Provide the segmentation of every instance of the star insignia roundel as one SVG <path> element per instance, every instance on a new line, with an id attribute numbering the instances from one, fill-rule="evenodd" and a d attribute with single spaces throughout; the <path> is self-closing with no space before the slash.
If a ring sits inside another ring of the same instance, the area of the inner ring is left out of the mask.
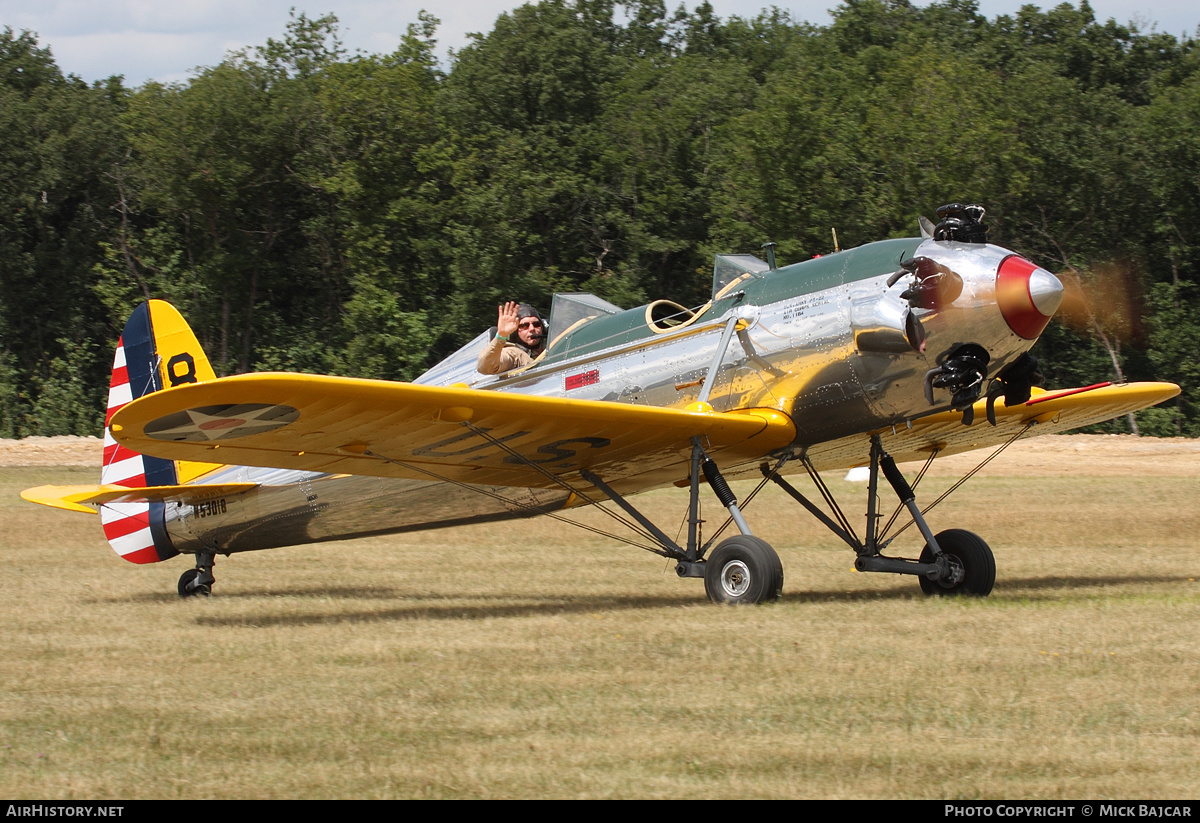
<path id="1" fill-rule="evenodd" d="M 144 427 L 144 433 L 151 438 L 167 441 L 211 441 L 231 439 L 267 432 L 298 420 L 299 411 L 291 406 L 266 404 L 225 404 L 188 409 L 165 416 L 151 422 Z"/>

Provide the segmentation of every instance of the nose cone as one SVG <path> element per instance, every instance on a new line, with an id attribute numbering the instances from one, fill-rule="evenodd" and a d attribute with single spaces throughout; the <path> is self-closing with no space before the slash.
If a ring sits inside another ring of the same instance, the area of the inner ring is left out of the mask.
<path id="1" fill-rule="evenodd" d="M 1029 279 L 1029 292 L 1034 305 L 1041 314 L 1046 317 L 1052 317 L 1061 303 L 1063 295 L 1063 285 L 1057 277 L 1046 270 L 1039 267 L 1032 272 Z"/>
<path id="2" fill-rule="evenodd" d="M 1040 335 L 1061 303 L 1063 292 L 1062 283 L 1053 274 L 1018 256 L 1012 255 L 1003 261 L 998 270 L 996 280 L 996 299 L 1000 310 L 1011 330 L 1022 338 L 1032 340 Z"/>

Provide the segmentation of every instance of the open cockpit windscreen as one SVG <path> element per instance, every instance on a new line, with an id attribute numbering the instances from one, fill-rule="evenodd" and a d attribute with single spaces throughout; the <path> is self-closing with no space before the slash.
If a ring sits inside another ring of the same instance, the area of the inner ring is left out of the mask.
<path id="1" fill-rule="evenodd" d="M 712 296 L 714 300 L 735 283 L 741 282 L 754 276 L 770 270 L 770 265 L 756 256 L 748 254 L 717 254 L 714 261 Z"/>
<path id="2" fill-rule="evenodd" d="M 415 384 L 447 386 L 457 383 L 469 383 L 481 376 L 476 370 L 476 364 L 479 354 L 495 333 L 495 327 L 493 326 L 476 337 L 445 359 L 412 381 Z"/>
<path id="3" fill-rule="evenodd" d="M 621 313 L 623 309 L 590 293 L 555 293 L 553 300 L 550 318 L 549 348 L 553 348 L 554 344 L 564 333 L 571 331 L 600 316 Z"/>

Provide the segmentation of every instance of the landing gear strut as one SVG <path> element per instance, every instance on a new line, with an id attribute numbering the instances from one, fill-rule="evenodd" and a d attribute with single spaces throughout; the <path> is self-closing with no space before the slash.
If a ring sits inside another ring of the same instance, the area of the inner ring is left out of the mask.
<path id="1" fill-rule="evenodd" d="M 635 544 L 675 562 L 678 577 L 703 578 L 709 595 L 714 602 L 733 604 L 754 604 L 776 599 L 782 590 L 783 576 L 782 565 L 774 549 L 764 541 L 753 536 L 739 509 L 736 498 L 715 463 L 704 451 L 700 436 L 691 437 L 690 497 L 686 548 L 682 547 L 600 477 L 588 469 L 579 469 L 582 479 L 599 491 L 627 515 L 628 519 L 602 505 L 592 491 L 569 482 L 563 476 L 552 473 L 480 427 L 466 421 L 462 425 L 507 453 L 510 459 L 542 474 L 549 480 L 628 527 L 650 544 Z M 718 545 L 711 558 L 705 560 L 705 555 L 721 530 L 704 545 L 700 545 L 699 485 L 701 472 L 742 534 L 727 539 Z M 736 328 L 738 318 L 730 318 L 723 332 L 717 355 L 701 393 L 701 400 L 708 396 L 723 353 Z"/>
<path id="2" fill-rule="evenodd" d="M 883 572 L 918 576 L 922 591 L 927 594 L 986 596 L 991 592 L 995 578 L 995 560 L 990 548 L 980 537 L 968 531 L 951 528 L 934 536 L 915 501 L 915 494 L 889 455 L 883 451 L 879 435 L 871 438 L 871 448 L 866 541 L 860 541 L 814 468 L 804 457 L 805 467 L 837 517 L 836 521 L 775 472 L 763 472 L 856 551 L 855 569 L 861 572 Z M 918 560 L 884 556 L 882 552 L 889 542 L 878 532 L 877 489 L 880 469 L 926 540 L 926 544 Z"/>
<path id="3" fill-rule="evenodd" d="M 200 595 L 207 596 L 211 594 L 211 588 L 215 581 L 212 571 L 215 559 L 215 555 L 211 553 L 197 553 L 196 558 L 196 567 L 185 571 L 178 581 L 178 593 L 180 597 L 188 597 Z"/>
<path id="4" fill-rule="evenodd" d="M 707 596 L 715 603 L 734 605 L 756 604 L 778 599 L 784 582 L 782 564 L 774 549 L 765 541 L 753 536 L 739 509 L 736 498 L 715 463 L 705 453 L 698 438 L 693 437 L 692 445 L 688 540 L 686 549 L 678 545 L 639 512 L 618 493 L 590 471 L 582 470 L 581 475 L 642 525 L 663 550 L 656 552 L 677 561 L 676 570 L 678 576 L 704 578 Z M 712 541 L 702 547 L 699 543 L 699 477 L 702 472 L 741 534 L 723 540 L 706 560 L 704 555 Z"/>

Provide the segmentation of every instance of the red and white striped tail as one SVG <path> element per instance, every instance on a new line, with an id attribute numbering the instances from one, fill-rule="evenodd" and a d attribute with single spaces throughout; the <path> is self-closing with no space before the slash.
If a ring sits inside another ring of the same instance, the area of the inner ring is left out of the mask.
<path id="1" fill-rule="evenodd" d="M 105 422 L 101 484 L 134 487 L 147 486 L 145 457 L 116 443 L 109 428 L 109 423 L 115 412 L 134 398 L 127 367 L 123 336 L 118 342 L 111 378 Z M 150 502 L 145 502 L 107 504 L 101 507 L 100 514 L 105 535 L 115 552 L 128 561 L 136 563 L 151 563 L 160 560 L 150 525 Z"/>
<path id="2" fill-rule="evenodd" d="M 148 489 L 146 501 L 102 504 L 100 512 L 104 533 L 117 554 L 133 563 L 153 563 L 178 555 L 166 527 L 167 505 L 152 489 L 191 481 L 217 467 L 211 464 L 185 463 L 140 454 L 118 443 L 112 435 L 110 423 L 115 413 L 127 404 L 165 387 L 216 379 L 212 368 L 193 332 L 176 309 L 164 301 L 150 300 L 138 306 L 129 317 L 118 342 L 112 372 L 105 423 L 101 485 Z"/>
<path id="3" fill-rule="evenodd" d="M 109 423 L 114 413 L 132 400 L 133 396 L 126 367 L 124 343 L 122 337 L 118 342 L 112 373 L 105 421 L 102 476 L 101 483 L 135 487 L 145 485 L 145 466 L 142 455 L 117 444 L 110 432 Z"/>

